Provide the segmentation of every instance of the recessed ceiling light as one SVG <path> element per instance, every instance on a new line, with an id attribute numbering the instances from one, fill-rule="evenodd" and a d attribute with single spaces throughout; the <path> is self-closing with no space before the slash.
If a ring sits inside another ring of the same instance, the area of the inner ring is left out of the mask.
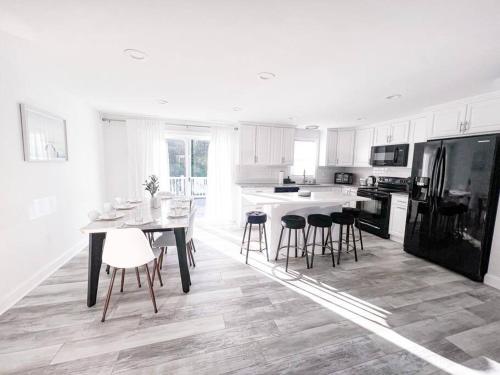
<path id="1" fill-rule="evenodd" d="M 159 99 L 158 102 L 160 104 L 165 105 L 163 104 L 168 104 L 169 102 L 167 100 L 163 99 Z"/>
<path id="2" fill-rule="evenodd" d="M 401 99 L 402 97 L 402 95 L 400 94 L 393 94 L 386 97 L 386 99 L 390 100 L 394 100 Z"/>
<path id="3" fill-rule="evenodd" d="M 270 72 L 260 72 L 259 74 L 258 72 L 258 77 L 262 80 L 268 80 L 273 79 L 277 76 L 274 73 Z"/>
<path id="4" fill-rule="evenodd" d="M 147 58 L 147 54 L 145 52 L 135 49 L 125 49 L 123 52 L 125 55 L 135 60 L 144 60 Z"/>
<path id="5" fill-rule="evenodd" d="M 356 121 L 362 121 L 367 119 L 364 117 L 360 117 L 356 119 L 358 120 Z"/>
<path id="6" fill-rule="evenodd" d="M 304 128 L 311 130 L 315 130 L 319 128 L 319 126 L 315 125 L 309 125 Z"/>
<path id="7" fill-rule="evenodd" d="M 239 107 L 236 106 L 232 108 L 234 112 L 235 111 L 238 112 L 238 111 L 242 111 L 242 109 L 243 108 Z"/>

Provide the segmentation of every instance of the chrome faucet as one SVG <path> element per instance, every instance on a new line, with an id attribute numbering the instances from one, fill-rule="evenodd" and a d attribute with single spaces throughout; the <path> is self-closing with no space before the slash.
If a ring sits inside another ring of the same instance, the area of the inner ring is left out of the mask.
<path id="1" fill-rule="evenodd" d="M 303 175 L 303 184 L 306 184 L 306 171 L 304 168 Z"/>

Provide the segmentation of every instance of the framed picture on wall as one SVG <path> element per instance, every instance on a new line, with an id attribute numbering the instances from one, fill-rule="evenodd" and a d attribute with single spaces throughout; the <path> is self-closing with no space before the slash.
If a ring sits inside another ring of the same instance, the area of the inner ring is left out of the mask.
<path id="1" fill-rule="evenodd" d="M 25 104 L 20 104 L 22 131 L 25 161 L 68 161 L 66 121 L 62 118 Z"/>

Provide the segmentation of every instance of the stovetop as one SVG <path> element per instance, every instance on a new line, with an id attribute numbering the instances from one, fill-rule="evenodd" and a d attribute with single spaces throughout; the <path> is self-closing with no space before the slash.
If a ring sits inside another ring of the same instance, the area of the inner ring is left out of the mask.
<path id="1" fill-rule="evenodd" d="M 357 192 L 361 191 L 367 193 L 378 193 L 387 194 L 399 192 L 403 193 L 408 191 L 408 178 L 392 177 L 382 177 L 382 176 L 378 178 L 378 186 L 364 186 L 359 188 Z"/>

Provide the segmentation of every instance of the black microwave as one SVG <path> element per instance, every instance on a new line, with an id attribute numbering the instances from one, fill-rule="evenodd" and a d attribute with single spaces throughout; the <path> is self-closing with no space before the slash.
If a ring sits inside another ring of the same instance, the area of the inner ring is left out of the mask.
<path id="1" fill-rule="evenodd" d="M 393 145 L 372 146 L 371 151 L 370 165 L 375 166 L 407 166 L 409 148 L 409 144 L 397 144 Z"/>

